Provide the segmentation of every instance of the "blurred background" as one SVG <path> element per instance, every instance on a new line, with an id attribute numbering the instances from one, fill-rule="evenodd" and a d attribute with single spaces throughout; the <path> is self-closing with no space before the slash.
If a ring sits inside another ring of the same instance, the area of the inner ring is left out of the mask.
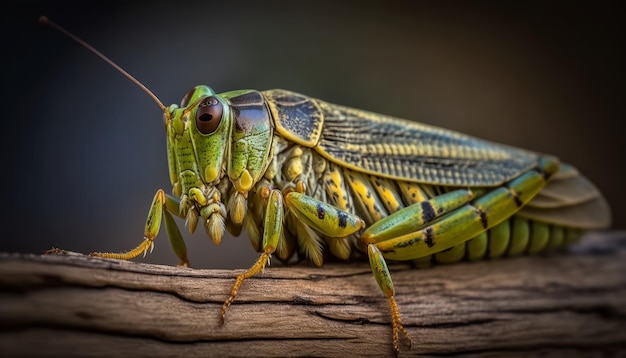
<path id="1" fill-rule="evenodd" d="M 54 30 L 38 25 L 37 16 L 44 14 L 96 47 L 150 88 L 165 104 L 177 103 L 193 85 L 208 84 L 218 92 L 248 88 L 259 89 L 284 88 L 332 102 L 449 128 L 482 138 L 553 154 L 575 165 L 601 189 L 613 207 L 614 229 L 626 229 L 626 156 L 624 135 L 618 125 L 624 118 L 623 22 L 616 2 L 535 1 L 523 2 L 475 1 L 359 1 L 169 2 L 145 2 L 93 1 L 85 2 L 3 0 L 1 7 L 3 128 L 2 132 L 4 204 L 0 252 L 40 253 L 54 246 L 79 252 L 127 250 L 141 242 L 145 218 L 154 193 L 161 187 L 170 192 L 161 111 L 146 94 L 91 53 Z M 191 263 L 196 268 L 248 268 L 257 256 L 245 237 L 228 237 L 216 248 L 200 228 L 193 236 L 186 235 Z M 163 230 L 152 255 L 138 261 L 177 264 Z"/>

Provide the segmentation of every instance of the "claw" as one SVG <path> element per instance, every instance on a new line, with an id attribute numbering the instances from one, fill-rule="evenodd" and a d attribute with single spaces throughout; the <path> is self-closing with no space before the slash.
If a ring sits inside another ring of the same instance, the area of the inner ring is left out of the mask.
<path id="1" fill-rule="evenodd" d="M 143 251 L 143 257 L 145 258 L 149 251 L 150 255 L 153 251 L 154 247 L 154 243 L 152 240 L 146 247 Z"/>

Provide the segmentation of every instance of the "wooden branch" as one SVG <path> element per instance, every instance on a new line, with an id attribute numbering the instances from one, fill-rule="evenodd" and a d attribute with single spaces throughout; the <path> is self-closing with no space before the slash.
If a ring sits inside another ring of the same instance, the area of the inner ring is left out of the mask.
<path id="1" fill-rule="evenodd" d="M 318 268 L 299 265 L 295 267 L 269 267 L 262 275 L 245 281 L 222 326 L 219 318 L 221 305 L 228 295 L 238 270 L 199 270 L 90 258 L 82 255 L 50 256 L 0 254 L 0 356 L 87 357 L 147 356 L 152 357 L 318 356 L 331 357 L 392 355 L 390 318 L 386 300 L 378 288 L 367 264 L 334 264 Z M 401 356 L 426 355 L 458 355 L 492 357 L 507 355 L 581 356 L 626 354 L 626 232 L 592 234 L 568 253 L 457 264 L 421 270 L 402 264 L 391 266 L 400 311 L 413 342 L 412 350 L 401 346 Z"/>

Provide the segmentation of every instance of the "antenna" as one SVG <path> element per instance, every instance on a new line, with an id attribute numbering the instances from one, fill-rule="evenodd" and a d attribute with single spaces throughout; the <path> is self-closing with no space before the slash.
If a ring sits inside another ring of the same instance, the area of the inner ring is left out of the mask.
<path id="1" fill-rule="evenodd" d="M 39 22 L 43 25 L 49 26 L 57 30 L 75 41 L 90 51 L 110 65 L 127 78 L 139 87 L 153 99 L 165 114 L 168 120 L 171 120 L 170 114 L 167 108 L 158 98 L 155 94 L 139 81 L 99 51 L 78 37 L 49 19 L 45 16 L 39 16 Z"/>

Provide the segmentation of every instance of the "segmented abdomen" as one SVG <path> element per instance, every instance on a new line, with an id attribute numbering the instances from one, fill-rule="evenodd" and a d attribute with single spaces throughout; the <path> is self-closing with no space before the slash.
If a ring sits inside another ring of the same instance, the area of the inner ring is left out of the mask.
<path id="1" fill-rule="evenodd" d="M 319 199 L 360 216 L 369 225 L 409 205 L 423 201 L 458 188 L 454 187 L 437 186 L 387 179 L 346 169 L 329 162 L 320 181 L 322 189 L 314 191 Z M 465 259 L 472 260 L 537 253 L 562 247 L 573 242 L 581 236 L 581 230 L 527 219 L 519 215 L 515 215 L 479 235 L 463 243 L 434 254 L 414 260 L 420 266 L 427 266 L 433 263 L 454 263 Z M 472 189 L 478 197 L 488 189 Z M 355 246 L 362 248 L 360 242 L 356 239 Z"/>
<path id="2" fill-rule="evenodd" d="M 324 159 L 312 149 L 293 144 L 277 137 L 271 165 L 264 175 L 271 185 L 284 191 L 295 187 L 295 182 L 303 181 L 306 187 L 306 194 L 361 217 L 368 226 L 409 205 L 427 200 L 459 187 L 438 186 L 395 180 L 367 174 L 348 169 Z M 519 215 L 515 215 L 480 235 L 451 248 L 442 247 L 441 252 L 414 260 L 420 266 L 427 266 L 433 263 L 451 263 L 465 259 L 472 260 L 535 253 L 560 247 L 575 240 L 582 231 L 526 219 Z M 365 251 L 365 245 L 358 238 L 359 233 L 343 239 L 324 237 L 287 212 L 285 219 L 285 236 L 276 252 L 276 256 L 283 261 L 289 260 L 295 252 L 319 266 L 331 256 L 347 259 Z M 263 214 L 264 210 L 262 201 L 254 195 L 249 202 L 251 215 L 244 222 L 255 249 L 260 250 Z M 471 188 L 476 198 L 495 188 Z"/>
<path id="3" fill-rule="evenodd" d="M 525 254 L 535 254 L 561 248 L 577 241 L 582 234 L 583 230 L 544 223 L 527 219 L 519 215 L 515 215 L 501 223 L 477 236 L 461 244 L 429 256 L 414 260 L 418 266 L 429 266 L 434 263 L 454 263 L 466 259 L 472 261 L 510 256 L 517 256 Z"/>

